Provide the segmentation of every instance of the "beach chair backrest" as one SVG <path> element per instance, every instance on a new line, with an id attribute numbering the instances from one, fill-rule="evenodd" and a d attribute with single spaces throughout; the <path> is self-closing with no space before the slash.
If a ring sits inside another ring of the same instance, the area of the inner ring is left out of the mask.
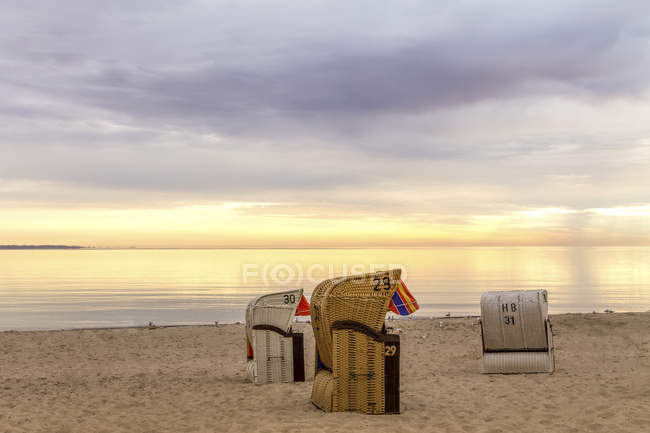
<path id="1" fill-rule="evenodd" d="M 388 311 L 391 298 L 400 283 L 401 269 L 342 277 L 323 281 L 314 289 L 311 299 L 311 320 L 320 362 L 330 369 L 333 361 L 332 350 L 332 327 L 335 322 L 350 320 L 363 324 L 376 332 L 380 332 L 384 324 L 385 316 Z"/>
<path id="2" fill-rule="evenodd" d="M 548 316 L 548 294 L 546 290 L 523 290 L 521 291 L 501 291 L 484 293 L 481 298 L 481 329 L 483 349 L 483 372 L 508 374 L 517 373 L 532 373 L 553 372 L 555 368 L 555 357 L 552 330 Z"/>
<path id="3" fill-rule="evenodd" d="M 250 301 L 246 310 L 246 331 L 248 352 L 247 376 L 251 381 L 257 384 L 281 382 L 304 381 L 304 371 L 303 334 L 292 332 L 291 325 L 303 294 L 303 289 L 288 290 L 259 296 Z"/>
<path id="4" fill-rule="evenodd" d="M 400 284 L 401 269 L 391 270 L 326 280 L 317 286 L 311 297 L 311 316 L 316 345 L 316 371 L 311 401 L 325 411 L 356 411 L 370 414 L 399 413 L 399 335 L 385 334 L 384 321 L 392 297 Z"/>
<path id="5" fill-rule="evenodd" d="M 292 290 L 261 295 L 250 301 L 246 310 L 246 328 L 249 341 L 252 341 L 252 330 L 254 326 L 265 325 L 273 326 L 285 332 L 289 332 L 295 313 L 303 294 L 303 289 Z"/>
<path id="6" fill-rule="evenodd" d="M 486 352 L 503 351 L 539 351 L 548 349 L 548 341 L 546 329 L 546 321 L 548 317 L 548 296 L 546 290 L 527 290 L 523 291 L 501 291 L 484 293 L 481 298 L 481 314 L 484 348 Z"/>

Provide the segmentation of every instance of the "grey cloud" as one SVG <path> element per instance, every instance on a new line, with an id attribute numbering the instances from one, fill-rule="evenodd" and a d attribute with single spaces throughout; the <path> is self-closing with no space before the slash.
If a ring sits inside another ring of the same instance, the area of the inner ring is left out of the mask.
<path id="1" fill-rule="evenodd" d="M 301 157 L 293 158 L 287 154 L 276 155 L 249 153 L 230 154 L 211 150 L 198 150 L 190 153 L 185 149 L 171 149 L 149 148 L 146 153 L 139 150 L 115 149 L 72 148 L 64 146 L 53 146 L 45 152 L 40 148 L 30 152 L 1 152 L 0 172 L 4 178 L 31 179 L 43 180 L 60 179 L 75 183 L 105 187 L 212 192 L 216 194 L 226 194 L 230 191 L 265 190 L 288 188 L 299 190 L 309 190 L 315 188 L 325 188 L 342 184 L 356 184 L 364 182 L 361 171 L 349 171 L 340 166 L 332 166 L 330 170 L 324 170 Z"/>
<path id="2" fill-rule="evenodd" d="M 548 29 L 549 35 L 537 35 L 541 40 L 521 40 L 515 35 L 520 45 L 513 46 L 513 42 L 461 40 L 444 45 L 436 41 L 420 41 L 389 50 L 349 52 L 349 48 L 333 56 L 320 57 L 318 52 L 286 59 L 280 67 L 247 69 L 219 65 L 218 58 L 190 71 L 169 71 L 152 69 L 122 68 L 99 64 L 97 74 L 81 77 L 83 85 L 65 91 L 64 95 L 128 114 L 199 121 L 205 125 L 220 128 L 239 118 L 259 119 L 270 113 L 275 117 L 294 116 L 308 119 L 315 114 L 325 115 L 325 120 L 343 115 L 365 115 L 380 112 L 409 112 L 471 103 L 491 98 L 512 98 L 524 95 L 575 92 L 605 96 L 632 95 L 648 88 L 650 68 L 647 40 L 621 40 L 619 28 L 599 29 L 581 28 L 586 35 L 575 35 L 579 41 L 566 41 Z"/>
<path id="3" fill-rule="evenodd" d="M 602 137 L 586 128 L 543 131 L 551 120 L 520 115 L 539 101 L 557 97 L 599 105 L 616 98 L 642 99 L 650 85 L 650 4 L 644 1 L 602 2 L 499 2 L 449 3 L 413 2 L 409 7 L 343 2 L 328 7 L 300 2 L 255 3 L 83 2 L 47 6 L 17 2 L 5 4 L 0 15 L 0 77 L 6 97 L 0 103 L 0 179 L 34 179 L 72 182 L 80 185 L 128 189 L 194 191 L 222 196 L 259 191 L 260 196 L 274 190 L 320 191 L 346 187 L 384 188 L 386 172 L 401 178 L 394 189 L 433 184 L 491 184 L 513 191 L 510 197 L 528 205 L 529 199 L 517 187 L 534 185 L 547 175 L 594 174 L 611 179 L 629 167 L 620 155 L 648 132 L 640 129 L 624 136 Z M 538 203 L 569 203 L 573 200 L 599 201 L 595 195 L 585 198 L 585 189 L 560 197 L 548 193 L 549 180 L 540 187 Z M 512 112 L 512 131 L 507 119 L 490 126 L 494 110 Z M 472 111 L 480 104 L 492 105 L 491 111 Z M 625 200 L 638 200 L 641 193 L 635 190 Z M 605 153 L 590 157 L 595 148 Z"/>
<path id="4" fill-rule="evenodd" d="M 476 4 L 475 9 L 493 13 L 482 20 L 462 8 L 447 10 L 441 17 L 462 28 L 443 35 L 428 34 L 426 30 L 412 36 L 385 38 L 380 28 L 393 17 L 380 17 L 376 29 L 359 29 L 357 36 L 337 37 L 338 20 L 331 12 L 321 20 L 332 23 L 329 33 L 318 29 L 297 39 L 290 28 L 263 21 L 260 29 L 237 27 L 229 31 L 208 28 L 199 7 L 188 16 L 198 18 L 197 36 L 167 34 L 171 24 L 167 16 L 147 10 L 134 10 L 126 7 L 92 12 L 82 5 L 76 15 L 91 14 L 96 29 L 86 26 L 77 32 L 60 30 L 63 17 L 42 17 L 47 36 L 55 35 L 67 43 L 37 39 L 47 46 L 24 50 L 14 45 L 14 56 L 27 56 L 27 67 L 53 66 L 47 79 L 35 82 L 30 75 L 23 85 L 135 116 L 146 115 L 175 121 L 194 120 L 209 127 L 222 128 L 266 115 L 308 117 L 316 111 L 329 118 L 343 115 L 422 110 L 484 100 L 553 91 L 547 86 L 537 90 L 535 83 L 557 83 L 559 93 L 569 88 L 605 95 L 628 95 L 647 88 L 650 70 L 646 16 L 650 8 L 645 2 L 623 2 L 614 9 L 598 2 L 580 3 L 551 15 L 555 20 L 539 20 L 506 1 L 498 10 L 486 11 Z M 247 11 L 223 6 L 223 10 L 207 10 L 207 14 L 226 29 L 228 17 L 236 21 Z M 165 58 L 159 46 L 169 43 L 169 55 Z M 142 23 L 143 15 L 151 13 L 154 23 Z M 183 56 L 177 51 L 194 48 L 197 53 Z M 8 43 L 23 45 L 22 38 L 9 38 Z M 132 47 L 121 33 L 133 35 Z M 270 41 L 252 39 L 268 33 Z M 187 8 L 180 7 L 180 17 Z"/>

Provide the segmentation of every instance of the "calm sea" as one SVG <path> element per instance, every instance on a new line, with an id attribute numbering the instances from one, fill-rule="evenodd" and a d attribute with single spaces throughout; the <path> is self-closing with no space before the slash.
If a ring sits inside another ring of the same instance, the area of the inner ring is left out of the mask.
<path id="1" fill-rule="evenodd" d="M 416 316 L 465 315 L 478 313 L 480 294 L 487 290 L 544 288 L 549 290 L 550 313 L 604 311 L 650 311 L 650 247 L 558 247 L 490 248 L 473 248 L 373 249 L 285 249 L 145 250 L 34 250 L 0 251 L 0 330 L 17 330 L 144 325 L 150 322 L 163 325 L 243 321 L 245 307 L 251 297 L 284 288 L 303 287 L 308 298 L 317 282 L 332 276 L 399 266 L 404 270 L 405 281 L 421 307 Z"/>

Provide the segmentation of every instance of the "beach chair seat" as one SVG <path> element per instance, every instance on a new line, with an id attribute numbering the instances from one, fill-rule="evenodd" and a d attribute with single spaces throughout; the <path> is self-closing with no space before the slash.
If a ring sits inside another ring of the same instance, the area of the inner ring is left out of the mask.
<path id="1" fill-rule="evenodd" d="M 555 368 L 555 357 L 551 326 L 548 316 L 548 295 L 546 290 L 527 290 L 523 291 L 497 291 L 484 293 L 481 298 L 481 329 L 483 349 L 483 373 L 530 373 L 553 372 Z"/>
<path id="2" fill-rule="evenodd" d="M 304 381 L 304 343 L 303 334 L 295 332 L 290 328 L 298 306 L 304 307 L 306 301 L 303 297 L 303 289 L 297 289 L 289 291 L 280 292 L 258 296 L 249 303 L 246 312 L 247 365 L 246 370 L 247 379 L 256 384 Z M 308 314 L 308 303 L 306 312 L 302 310 L 301 315 Z"/>
<path id="3" fill-rule="evenodd" d="M 311 300 L 311 316 L 316 344 L 316 369 L 311 401 L 324 411 L 354 411 L 371 414 L 399 413 L 399 335 L 386 333 L 384 322 L 391 299 L 401 282 L 400 278 L 401 270 L 397 269 L 347 277 L 336 278 L 324 281 L 315 288 Z"/>

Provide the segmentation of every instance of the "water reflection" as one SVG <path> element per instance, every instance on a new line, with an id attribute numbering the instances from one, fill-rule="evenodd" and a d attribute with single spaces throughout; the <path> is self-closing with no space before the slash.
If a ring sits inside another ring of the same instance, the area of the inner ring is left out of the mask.
<path id="1" fill-rule="evenodd" d="M 405 280 L 421 305 L 418 315 L 477 314 L 480 294 L 486 290 L 546 288 L 550 291 L 550 312 L 583 312 L 608 308 L 618 311 L 646 311 L 650 309 L 650 248 L 472 248 L 257 250 L 110 250 L 0 251 L 0 329 L 50 329 L 86 326 L 128 326 L 145 324 L 149 321 L 163 324 L 224 322 L 242 320 L 244 306 L 253 295 L 289 287 L 302 286 L 308 296 L 318 282 L 331 276 L 354 272 L 365 272 L 384 267 L 401 266 L 405 272 Z"/>

